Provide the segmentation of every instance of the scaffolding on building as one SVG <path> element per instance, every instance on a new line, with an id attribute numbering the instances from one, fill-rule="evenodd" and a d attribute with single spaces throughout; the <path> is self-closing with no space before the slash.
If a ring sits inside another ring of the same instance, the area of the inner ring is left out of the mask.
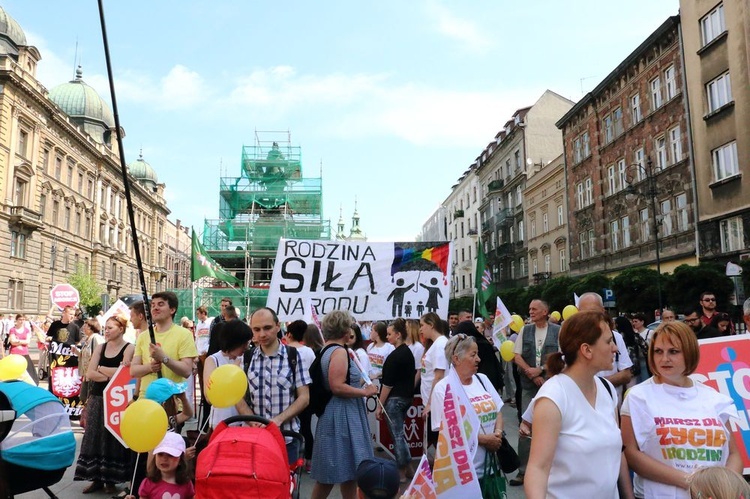
<path id="1" fill-rule="evenodd" d="M 203 246 L 213 259 L 226 270 L 236 275 L 244 284 L 243 303 L 234 305 L 251 309 L 264 306 L 279 240 L 285 238 L 327 240 L 331 238 L 330 221 L 323 218 L 322 186 L 322 173 L 317 177 L 303 175 L 301 147 L 292 145 L 290 132 L 255 131 L 254 145 L 243 145 L 239 177 L 220 177 L 219 219 L 205 219 L 202 237 Z M 218 306 L 218 302 L 206 304 L 202 297 L 200 304 L 211 307 Z"/>

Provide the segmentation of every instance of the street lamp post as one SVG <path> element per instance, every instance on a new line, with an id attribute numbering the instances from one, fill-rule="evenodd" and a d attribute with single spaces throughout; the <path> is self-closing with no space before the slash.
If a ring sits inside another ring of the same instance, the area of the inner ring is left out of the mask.
<path id="1" fill-rule="evenodd" d="M 637 168 L 638 174 L 638 181 L 644 180 L 645 175 L 646 187 L 644 191 L 640 191 L 633 186 L 634 180 L 629 181 L 629 185 L 626 190 L 628 194 L 634 194 L 642 197 L 650 201 L 655 245 L 655 252 L 657 276 L 656 280 L 658 297 L 658 307 L 660 315 L 663 309 L 661 285 L 661 272 L 659 230 L 660 223 L 657 218 L 656 211 L 656 199 L 660 192 L 657 186 L 657 173 L 654 169 L 651 157 L 647 157 L 646 166 L 639 163 L 631 165 L 627 168 Z"/>

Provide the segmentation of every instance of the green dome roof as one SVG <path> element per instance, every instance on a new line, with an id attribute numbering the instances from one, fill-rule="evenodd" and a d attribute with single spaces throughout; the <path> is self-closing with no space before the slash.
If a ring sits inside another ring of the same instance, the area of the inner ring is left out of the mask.
<path id="1" fill-rule="evenodd" d="M 142 153 L 138 159 L 128 165 L 128 169 L 131 175 L 139 181 L 144 181 L 155 184 L 158 184 L 158 178 L 154 169 L 143 158 Z"/>
<path id="2" fill-rule="evenodd" d="M 0 7 L 0 35 L 3 35 L 11 41 L 17 46 L 26 46 L 27 42 L 24 31 L 22 29 L 19 24 Z"/>
<path id="3" fill-rule="evenodd" d="M 113 129 L 115 125 L 113 114 L 106 102 L 100 97 L 96 91 L 82 80 L 82 71 L 79 65 L 76 74 L 76 79 L 54 87 L 49 94 L 50 99 L 62 109 L 68 116 L 101 125 L 105 129 Z"/>

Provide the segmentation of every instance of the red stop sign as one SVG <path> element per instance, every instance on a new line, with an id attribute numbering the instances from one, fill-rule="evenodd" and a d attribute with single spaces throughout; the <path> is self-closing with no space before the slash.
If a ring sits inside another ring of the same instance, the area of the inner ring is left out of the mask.
<path id="1" fill-rule="evenodd" d="M 123 446 L 128 447 L 122 438 L 120 430 L 120 426 L 122 414 L 128 406 L 133 401 L 135 390 L 136 380 L 130 377 L 130 370 L 128 366 L 120 366 L 105 388 L 103 395 L 104 405 L 104 425 L 117 440 L 121 442 Z"/>
<path id="2" fill-rule="evenodd" d="M 79 292 L 70 284 L 66 283 L 55 285 L 50 292 L 51 303 L 61 309 L 67 306 L 76 307 L 80 300 Z"/>

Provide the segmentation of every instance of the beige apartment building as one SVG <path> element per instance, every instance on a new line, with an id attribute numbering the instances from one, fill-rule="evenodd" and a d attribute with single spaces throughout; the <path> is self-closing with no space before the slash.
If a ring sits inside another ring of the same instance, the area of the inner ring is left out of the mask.
<path id="1" fill-rule="evenodd" d="M 551 91 L 547 89 L 532 106 L 518 109 L 476 160 L 476 175 L 481 186 L 481 203 L 479 210 L 481 217 L 481 232 L 488 263 L 497 289 L 521 287 L 528 286 L 530 277 L 528 235 L 525 194 L 529 179 L 529 173 L 547 164 L 563 152 L 562 136 L 555 124 L 575 103 Z"/>
<path id="2" fill-rule="evenodd" d="M 28 45 L 23 29 L 0 7 L 0 193 L 0 304 L 0 312 L 42 314 L 50 310 L 49 291 L 54 284 L 63 282 L 79 267 L 86 268 L 111 298 L 140 291 L 129 219 L 124 194 L 112 112 L 94 89 L 86 84 L 80 66 L 73 80 L 48 90 L 36 79 L 36 68 L 42 57 L 36 48 Z M 185 243 L 185 233 L 166 220 L 169 213 L 164 196 L 165 184 L 159 183 L 154 169 L 142 157 L 130 164 L 130 184 L 140 247 L 148 290 L 152 292 L 165 289 L 170 275 L 175 284 L 184 282 L 185 255 L 189 259 L 190 245 Z"/>
<path id="3" fill-rule="evenodd" d="M 682 0 L 680 4 L 681 30 L 692 141 L 691 147 L 695 166 L 695 183 L 697 195 L 697 231 L 698 255 L 701 260 L 735 261 L 750 258 L 750 51 L 750 4 L 745 0 Z"/>
<path id="4" fill-rule="evenodd" d="M 561 155 L 545 164 L 537 165 L 528 165 L 526 187 L 524 194 L 524 213 L 528 230 L 529 285 L 543 284 L 547 280 L 567 273 L 568 244 L 566 191 L 565 184 L 564 156 Z"/>

